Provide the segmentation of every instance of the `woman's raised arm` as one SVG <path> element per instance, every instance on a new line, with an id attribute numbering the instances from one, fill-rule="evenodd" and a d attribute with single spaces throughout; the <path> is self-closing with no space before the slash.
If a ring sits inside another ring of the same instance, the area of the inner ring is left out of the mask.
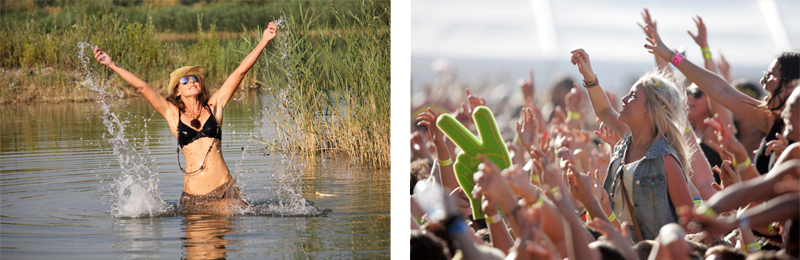
<path id="1" fill-rule="evenodd" d="M 276 31 L 277 29 L 275 23 L 270 22 L 267 28 L 263 33 L 262 39 L 256 47 L 243 60 L 237 69 L 230 75 L 228 77 L 219 90 L 212 95 L 209 100 L 209 104 L 215 107 L 215 114 L 221 115 L 222 110 L 232 96 L 236 89 L 243 79 L 245 75 L 255 63 L 267 45 L 276 35 Z"/>
<path id="2" fill-rule="evenodd" d="M 701 68 L 687 60 L 680 59 L 676 59 L 677 68 L 691 81 L 693 82 L 710 97 L 723 105 L 755 126 L 762 131 L 768 132 L 777 116 L 777 115 L 757 106 L 763 102 L 752 98 L 738 91 L 728 84 L 724 79 L 713 73 L 705 69 Z M 643 46 L 650 52 L 668 61 L 672 61 L 676 54 L 665 45 L 658 34 L 647 26 L 646 31 L 648 35 L 647 41 L 650 43 Z"/>
<path id="3" fill-rule="evenodd" d="M 622 136 L 630 132 L 629 126 L 618 119 L 618 114 L 611 106 L 607 96 L 603 89 L 599 86 L 599 82 L 591 67 L 591 63 L 588 54 L 582 49 L 576 49 L 571 52 L 571 62 L 578 67 L 579 71 L 583 76 L 584 83 L 594 85 L 586 85 L 586 87 L 595 115 L 619 135 Z"/>
<path id="4" fill-rule="evenodd" d="M 145 82 L 132 73 L 120 67 L 113 62 L 108 54 L 97 47 L 93 48 L 94 56 L 100 64 L 107 66 L 120 76 L 125 81 L 133 86 L 142 93 L 145 98 L 155 109 L 158 112 L 167 120 L 170 126 L 176 125 L 178 118 L 173 109 L 170 109 L 171 104 L 157 91 L 151 87 Z"/>

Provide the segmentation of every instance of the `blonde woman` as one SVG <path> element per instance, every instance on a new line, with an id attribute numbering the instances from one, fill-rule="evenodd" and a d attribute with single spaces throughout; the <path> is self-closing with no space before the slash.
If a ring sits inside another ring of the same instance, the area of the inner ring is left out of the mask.
<path id="1" fill-rule="evenodd" d="M 254 64 L 267 45 L 276 35 L 276 25 L 270 22 L 258 45 L 244 59 L 237 69 L 229 76 L 218 90 L 210 96 L 205 82 L 205 69 L 201 66 L 190 66 L 179 68 L 171 73 L 169 84 L 170 94 L 166 99 L 141 79 L 114 63 L 109 55 L 97 47 L 94 48 L 94 55 L 99 63 L 110 68 L 129 84 L 141 92 L 143 96 L 166 120 L 172 133 L 177 139 L 185 159 L 185 165 L 178 162 L 184 174 L 183 189 L 179 202 L 181 209 L 189 211 L 227 210 L 247 205 L 232 178 L 221 152 L 221 129 L 223 118 L 223 110 L 247 72 Z"/>
<path id="2" fill-rule="evenodd" d="M 684 112 L 684 93 L 673 83 L 658 75 L 644 75 L 632 87 L 629 93 L 622 98 L 622 109 L 619 113 L 610 106 L 608 99 L 591 67 L 589 56 L 582 48 L 571 52 L 571 62 L 578 67 L 589 95 L 596 116 L 623 138 L 615 146 L 604 187 L 611 195 L 612 209 L 621 221 L 630 221 L 633 225 L 637 240 L 654 239 L 663 225 L 678 222 L 677 208 L 693 206 L 689 185 L 684 172 L 690 170 L 691 165 L 688 159 L 691 153 L 682 134 L 686 125 L 686 118 Z"/>

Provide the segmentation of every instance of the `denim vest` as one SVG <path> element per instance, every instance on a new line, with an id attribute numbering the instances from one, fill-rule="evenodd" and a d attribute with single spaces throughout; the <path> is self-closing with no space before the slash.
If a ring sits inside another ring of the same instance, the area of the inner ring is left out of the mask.
<path id="1" fill-rule="evenodd" d="M 631 196 L 635 214 L 643 239 L 655 239 L 661 227 L 669 223 L 676 223 L 678 219 L 674 206 L 669 198 L 664 165 L 664 155 L 669 154 L 678 159 L 677 153 L 664 137 L 659 137 L 652 143 L 634 171 L 633 182 L 633 187 L 625 187 Z M 606 179 L 603 184 L 604 189 L 614 196 L 624 196 L 620 194 L 612 194 L 623 181 L 622 175 L 623 169 L 620 165 L 631 142 L 631 135 L 629 132 L 614 148 Z M 612 209 L 615 203 L 611 200 Z M 624 211 L 629 210 L 626 204 Z M 636 240 L 635 235 L 631 239 Z"/>

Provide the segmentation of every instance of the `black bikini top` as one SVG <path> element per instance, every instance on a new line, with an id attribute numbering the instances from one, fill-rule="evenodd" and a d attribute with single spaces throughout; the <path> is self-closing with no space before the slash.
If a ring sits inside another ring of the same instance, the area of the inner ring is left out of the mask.
<path id="1" fill-rule="evenodd" d="M 221 131 L 216 119 L 210 109 L 206 107 L 208 109 L 210 116 L 203 125 L 199 132 L 184 124 L 180 119 L 182 112 L 180 110 L 179 118 L 179 122 L 177 130 L 178 132 L 178 142 L 181 148 L 186 145 L 193 142 L 198 139 L 204 137 L 212 137 L 216 139 L 221 140 Z"/>

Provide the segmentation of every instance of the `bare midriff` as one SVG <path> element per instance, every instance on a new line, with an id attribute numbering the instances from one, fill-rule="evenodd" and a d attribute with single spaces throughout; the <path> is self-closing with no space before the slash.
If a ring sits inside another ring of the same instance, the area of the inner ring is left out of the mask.
<path id="1" fill-rule="evenodd" d="M 185 164 L 184 169 L 191 174 L 184 174 L 183 191 L 192 195 L 204 195 L 210 192 L 229 181 L 231 178 L 229 171 L 221 152 L 221 141 L 214 142 L 214 138 L 210 137 L 204 137 L 184 146 L 182 150 L 185 157 Z M 205 165 L 203 170 L 198 172 L 190 173 L 199 169 L 205 158 Z M 209 147 L 213 142 L 214 147 L 209 151 Z M 208 150 L 208 155 L 207 160 L 205 157 Z"/>

